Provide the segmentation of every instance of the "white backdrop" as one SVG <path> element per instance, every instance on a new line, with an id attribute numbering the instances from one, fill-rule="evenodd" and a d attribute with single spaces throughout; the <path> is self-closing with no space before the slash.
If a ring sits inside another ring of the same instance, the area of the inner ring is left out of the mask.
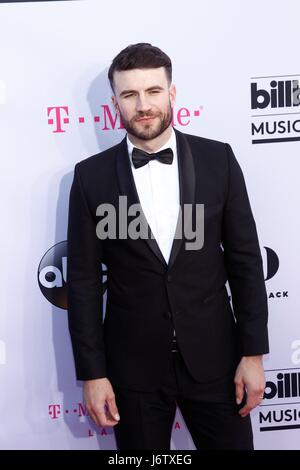
<path id="1" fill-rule="evenodd" d="M 277 96 L 277 104 L 251 110 L 251 83 L 270 94 L 272 79 L 286 90 L 290 83 L 296 88 L 300 75 L 297 47 L 300 7 L 298 0 L 264 0 L 213 0 L 209 2 L 169 0 L 153 0 L 146 5 L 137 0 L 106 2 L 82 1 L 0 4 L 0 69 L 1 165 L 0 180 L 1 202 L 1 247 L 0 388 L 0 448 L 5 449 L 115 449 L 115 442 L 112 430 L 96 428 L 85 414 L 80 381 L 76 383 L 64 301 L 65 297 L 66 235 L 68 198 L 75 163 L 118 142 L 123 134 L 114 120 L 106 74 L 112 58 L 129 43 L 150 42 L 166 51 L 173 60 L 174 80 L 178 90 L 175 118 L 177 128 L 186 132 L 228 142 L 232 145 L 245 175 L 260 238 L 269 295 L 271 353 L 264 359 L 267 378 L 266 396 L 261 407 L 252 413 L 256 449 L 299 449 L 300 415 L 299 228 L 299 140 L 252 144 L 255 139 L 298 139 L 300 129 L 296 90 L 293 105 Z M 194 449 L 193 444 L 179 411 L 173 424 L 172 449 Z M 278 120 L 294 122 L 294 130 L 274 133 L 266 132 L 266 123 Z M 251 124 L 264 125 L 265 130 L 251 134 Z M 262 96 L 255 101 L 263 106 Z"/>

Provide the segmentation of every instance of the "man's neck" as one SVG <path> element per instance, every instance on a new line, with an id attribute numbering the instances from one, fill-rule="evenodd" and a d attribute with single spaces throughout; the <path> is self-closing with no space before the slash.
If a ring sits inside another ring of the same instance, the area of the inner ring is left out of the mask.
<path id="1" fill-rule="evenodd" d="M 172 126 L 170 125 L 164 132 L 155 138 L 150 140 L 145 140 L 139 139 L 131 134 L 128 133 L 128 137 L 131 143 L 135 146 L 149 153 L 153 153 L 157 151 L 159 149 L 170 139 L 172 131 Z"/>

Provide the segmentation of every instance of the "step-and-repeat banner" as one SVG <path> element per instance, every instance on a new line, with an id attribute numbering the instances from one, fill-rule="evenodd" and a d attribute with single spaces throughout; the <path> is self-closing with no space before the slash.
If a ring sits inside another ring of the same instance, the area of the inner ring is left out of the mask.
<path id="1" fill-rule="evenodd" d="M 69 192 L 75 163 L 120 141 L 124 133 L 112 106 L 106 71 L 113 57 L 126 46 L 138 42 L 150 42 L 164 50 L 173 59 L 174 79 L 178 92 L 174 116 L 174 127 L 185 132 L 231 143 L 244 172 L 258 229 L 263 258 L 270 313 L 269 325 L 271 352 L 264 360 L 267 382 L 264 401 L 252 414 L 256 449 L 300 449 L 300 421 L 299 218 L 300 126 L 300 68 L 297 57 L 300 5 L 298 1 L 256 0 L 213 0 L 209 2 L 169 0 L 148 2 L 115 0 L 111 2 L 88 1 L 12 2 L 0 4 L 0 105 L 1 127 L 0 151 L 1 231 L 0 400 L 0 448 L 5 449 L 116 449 L 113 429 L 95 427 L 89 418 L 82 399 L 82 384 L 76 381 L 67 324 L 66 297 L 66 234 Z M 172 449 L 195 449 L 179 410 L 177 411 L 172 436 Z"/>

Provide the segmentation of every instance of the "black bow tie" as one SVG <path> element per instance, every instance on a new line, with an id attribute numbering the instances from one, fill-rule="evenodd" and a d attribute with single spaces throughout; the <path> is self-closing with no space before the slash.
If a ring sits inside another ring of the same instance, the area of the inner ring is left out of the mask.
<path id="1" fill-rule="evenodd" d="M 132 161 L 135 168 L 139 168 L 145 165 L 151 160 L 155 160 L 155 159 L 161 162 L 161 163 L 172 164 L 173 158 L 173 152 L 171 148 L 167 148 L 156 153 L 148 153 L 144 151 L 134 147 L 132 153 Z"/>

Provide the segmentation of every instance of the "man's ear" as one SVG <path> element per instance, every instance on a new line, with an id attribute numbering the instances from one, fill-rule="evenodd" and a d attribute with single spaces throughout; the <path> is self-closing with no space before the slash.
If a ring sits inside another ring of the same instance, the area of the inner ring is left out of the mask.
<path id="1" fill-rule="evenodd" d="M 115 95 L 112 95 L 111 100 L 114 107 L 117 113 L 119 113 L 119 109 L 117 101 Z"/>
<path id="2" fill-rule="evenodd" d="M 176 94 L 176 88 L 174 84 L 173 83 L 170 87 L 169 93 L 171 106 L 173 108 L 175 104 Z"/>

